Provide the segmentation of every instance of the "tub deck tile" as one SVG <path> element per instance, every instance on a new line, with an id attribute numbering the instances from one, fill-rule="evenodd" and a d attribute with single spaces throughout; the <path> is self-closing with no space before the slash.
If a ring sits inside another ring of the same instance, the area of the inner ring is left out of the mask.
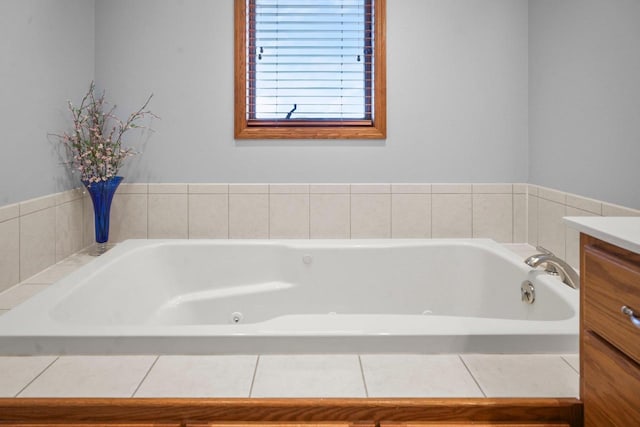
<path id="1" fill-rule="evenodd" d="M 45 371 L 21 392 L 17 397 L 131 397 L 158 356 L 61 356 Z"/>
<path id="2" fill-rule="evenodd" d="M 461 356 L 463 360 L 487 397 L 579 397 L 579 374 L 558 355 L 535 355 L 531 354 L 517 355 L 469 354 Z"/>
<path id="3" fill-rule="evenodd" d="M 575 354 L 571 355 L 562 355 L 562 357 L 575 371 L 579 373 L 580 369 L 579 355 L 578 354 Z"/>
<path id="4" fill-rule="evenodd" d="M 0 357 L 0 397 L 14 397 L 26 386 L 31 382 L 56 360 L 56 356 L 31 356 L 27 357 Z"/>
<path id="5" fill-rule="evenodd" d="M 354 355 L 264 355 L 259 358 L 252 390 L 251 397 L 366 397 L 366 393 L 358 356 Z"/>
<path id="6" fill-rule="evenodd" d="M 369 397 L 483 397 L 484 395 L 460 359 L 458 355 L 441 355 L 395 354 L 389 355 L 379 354 L 361 355 L 363 371 Z"/>
<path id="7" fill-rule="evenodd" d="M 245 398 L 249 397 L 254 373 L 257 360 L 257 356 L 245 355 L 226 355 L 224 356 L 160 356 L 136 392 L 134 397 L 241 397 Z"/>

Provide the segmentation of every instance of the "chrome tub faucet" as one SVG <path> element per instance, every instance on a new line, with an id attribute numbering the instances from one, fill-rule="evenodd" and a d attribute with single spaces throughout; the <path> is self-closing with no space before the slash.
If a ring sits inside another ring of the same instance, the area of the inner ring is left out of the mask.
<path id="1" fill-rule="evenodd" d="M 550 274 L 558 276 L 562 282 L 574 289 L 579 289 L 580 279 L 579 281 L 579 276 L 573 268 L 567 263 L 546 249 L 540 246 L 536 248 L 541 253 L 530 256 L 523 261 L 531 267 L 535 268 L 545 263 L 545 271 Z"/>

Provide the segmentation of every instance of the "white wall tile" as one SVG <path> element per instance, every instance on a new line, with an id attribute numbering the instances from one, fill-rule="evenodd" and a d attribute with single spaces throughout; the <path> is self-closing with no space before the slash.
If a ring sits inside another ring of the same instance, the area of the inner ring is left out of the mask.
<path id="1" fill-rule="evenodd" d="M 480 194 L 513 194 L 513 185 L 504 183 L 490 183 L 488 184 L 473 184 L 472 187 L 473 193 Z"/>
<path id="2" fill-rule="evenodd" d="M 269 228 L 270 238 L 278 239 L 279 238 L 300 238 L 305 239 L 309 238 L 309 211 L 310 209 L 309 194 L 271 194 L 269 204 L 269 219 L 270 223 Z"/>
<path id="3" fill-rule="evenodd" d="M 431 184 L 411 183 L 399 183 L 391 185 L 391 189 L 392 193 L 399 194 L 430 194 L 432 191 Z"/>
<path id="4" fill-rule="evenodd" d="M 41 271 L 55 263 L 55 238 L 56 216 L 55 207 L 49 207 L 20 217 L 20 279 L 23 280 Z"/>
<path id="5" fill-rule="evenodd" d="M 2 222 L 7 221 L 11 219 L 18 218 L 20 214 L 19 204 L 14 204 L 10 205 L 7 205 L 0 207 L 0 222 Z"/>
<path id="6" fill-rule="evenodd" d="M 309 184 L 269 184 L 269 192 L 272 194 L 309 194 Z"/>
<path id="7" fill-rule="evenodd" d="M 437 183 L 432 185 L 432 193 L 437 194 L 467 194 L 472 193 L 472 184 L 455 184 Z"/>
<path id="8" fill-rule="evenodd" d="M 567 194 L 566 199 L 566 204 L 571 207 L 590 212 L 596 215 L 602 215 L 602 202 L 596 200 L 575 195 L 571 194 Z"/>
<path id="9" fill-rule="evenodd" d="M 502 243 L 509 243 L 513 242 L 513 198 L 512 194 L 473 194 L 473 238 L 490 238 Z"/>
<path id="10" fill-rule="evenodd" d="M 351 238 L 391 238 L 391 194 L 351 194 Z"/>
<path id="11" fill-rule="evenodd" d="M 565 261 L 578 270 L 579 270 L 580 260 L 580 233 L 574 229 L 565 225 L 565 242 L 566 246 L 565 253 Z M 569 206 L 566 207 L 566 216 L 595 216 L 595 214 Z"/>
<path id="12" fill-rule="evenodd" d="M 562 219 L 566 214 L 566 206 L 562 204 L 547 200 L 548 199 L 538 198 L 538 244 L 562 258 L 565 256 L 565 225 Z"/>
<path id="13" fill-rule="evenodd" d="M 528 242 L 527 227 L 527 194 L 513 194 L 513 218 L 514 222 L 513 229 L 513 243 L 524 243 Z"/>
<path id="14" fill-rule="evenodd" d="M 472 201 L 471 194 L 432 194 L 432 238 L 472 238 Z"/>
<path id="15" fill-rule="evenodd" d="M 640 211 L 633 209 L 620 206 L 608 203 L 602 203 L 602 216 L 640 216 Z"/>
<path id="16" fill-rule="evenodd" d="M 392 238 L 427 238 L 431 237 L 431 194 L 392 194 Z"/>
<path id="17" fill-rule="evenodd" d="M 56 205 L 60 205 L 82 198 L 86 190 L 85 191 L 84 187 L 73 189 L 55 194 L 55 201 Z"/>
<path id="18" fill-rule="evenodd" d="M 0 223 L 0 292 L 14 285 L 20 281 L 19 261 L 20 253 L 20 227 L 18 218 L 14 218 Z"/>
<path id="19" fill-rule="evenodd" d="M 56 206 L 56 229 L 55 258 L 56 262 L 61 260 L 78 251 L 84 247 L 83 242 L 84 212 L 83 199 L 75 199 L 75 200 Z"/>
<path id="20" fill-rule="evenodd" d="M 229 194 L 269 194 L 269 184 L 229 184 Z"/>
<path id="21" fill-rule="evenodd" d="M 168 194 L 149 194 L 148 199 L 148 234 L 149 238 L 188 238 L 188 201 L 187 194 Z"/>
<path id="22" fill-rule="evenodd" d="M 350 198 L 349 194 L 314 194 L 310 194 L 310 238 L 337 238 L 346 239 L 350 238 Z"/>
<path id="23" fill-rule="evenodd" d="M 359 184 L 351 184 L 351 194 L 387 194 L 391 193 L 391 184 L 381 184 L 361 183 L 363 184 L 357 183 Z"/>
<path id="24" fill-rule="evenodd" d="M 87 247 L 95 243 L 94 213 L 93 207 L 93 203 L 91 199 L 87 194 L 82 198 L 83 208 L 83 247 Z M 113 229 L 113 201 L 112 203 L 112 211 L 110 219 L 110 228 Z"/>
<path id="25" fill-rule="evenodd" d="M 148 184 L 148 194 L 186 194 L 188 190 L 188 184 L 178 183 L 171 183 L 163 184 L 157 183 Z"/>
<path id="26" fill-rule="evenodd" d="M 566 193 L 556 190 L 548 188 L 542 187 L 538 187 L 538 197 L 546 200 L 551 201 L 562 204 L 566 204 Z"/>
<path id="27" fill-rule="evenodd" d="M 350 184 L 310 184 L 310 194 L 350 194 Z"/>
<path id="28" fill-rule="evenodd" d="M 121 183 L 118 187 L 116 194 L 147 194 L 148 190 L 149 184 L 143 183 Z"/>
<path id="29" fill-rule="evenodd" d="M 534 247 L 538 245 L 538 214 L 539 216 L 538 207 L 539 201 L 538 197 L 530 194 L 527 197 L 527 242 Z"/>
<path id="30" fill-rule="evenodd" d="M 202 184 L 188 184 L 188 192 L 191 194 L 228 194 L 229 190 L 229 184 L 209 183 L 204 183 Z"/>
<path id="31" fill-rule="evenodd" d="M 112 203 L 110 222 L 110 231 L 109 242 L 120 242 L 127 239 L 144 238 L 148 237 L 147 229 L 148 219 L 148 202 L 146 193 L 122 194 L 116 193 Z"/>
<path id="32" fill-rule="evenodd" d="M 56 196 L 54 194 L 28 200 L 20 203 L 19 206 L 20 212 L 20 216 L 25 215 L 49 208 L 55 207 Z"/>
<path id="33" fill-rule="evenodd" d="M 513 193 L 516 194 L 527 194 L 528 185 L 527 184 L 519 183 L 514 183 L 513 186 Z"/>
<path id="34" fill-rule="evenodd" d="M 229 196 L 229 238 L 247 238 L 252 239 L 265 238 L 269 237 L 269 194 L 237 194 L 231 193 Z"/>
<path id="35" fill-rule="evenodd" d="M 188 212 L 189 238 L 217 238 L 226 239 L 229 235 L 229 220 L 228 215 L 229 207 L 227 194 L 199 194 L 189 194 L 188 199 Z"/>

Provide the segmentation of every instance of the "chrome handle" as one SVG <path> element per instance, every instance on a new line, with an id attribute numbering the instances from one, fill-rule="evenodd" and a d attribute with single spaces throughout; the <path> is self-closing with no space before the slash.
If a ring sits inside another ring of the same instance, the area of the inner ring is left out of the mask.
<path id="1" fill-rule="evenodd" d="M 640 328 L 640 318 L 636 317 L 636 316 L 633 310 L 626 306 L 621 306 L 621 311 L 623 314 L 628 316 L 630 320 L 636 327 Z"/>

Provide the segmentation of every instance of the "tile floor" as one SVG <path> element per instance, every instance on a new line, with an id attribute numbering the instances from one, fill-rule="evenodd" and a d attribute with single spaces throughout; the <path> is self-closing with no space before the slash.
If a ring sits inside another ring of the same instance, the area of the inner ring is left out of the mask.
<path id="1" fill-rule="evenodd" d="M 326 397 L 577 397 L 579 375 L 570 362 L 576 355 L 491 355 L 477 354 L 447 355 L 391 354 L 332 355 L 142 356 L 64 356 L 0 357 L 0 397 Z"/>
<path id="2" fill-rule="evenodd" d="M 577 397 L 579 388 L 579 358 L 573 355 L 400 354 L 342 354 L 338 355 L 308 355 L 140 356 L 56 356 L 0 357 L 0 397 L 484 397 Z M 84 253 L 78 253 L 0 294 L 0 315 L 92 259 Z M 536 251 L 528 245 L 504 245 L 524 257 Z"/>

